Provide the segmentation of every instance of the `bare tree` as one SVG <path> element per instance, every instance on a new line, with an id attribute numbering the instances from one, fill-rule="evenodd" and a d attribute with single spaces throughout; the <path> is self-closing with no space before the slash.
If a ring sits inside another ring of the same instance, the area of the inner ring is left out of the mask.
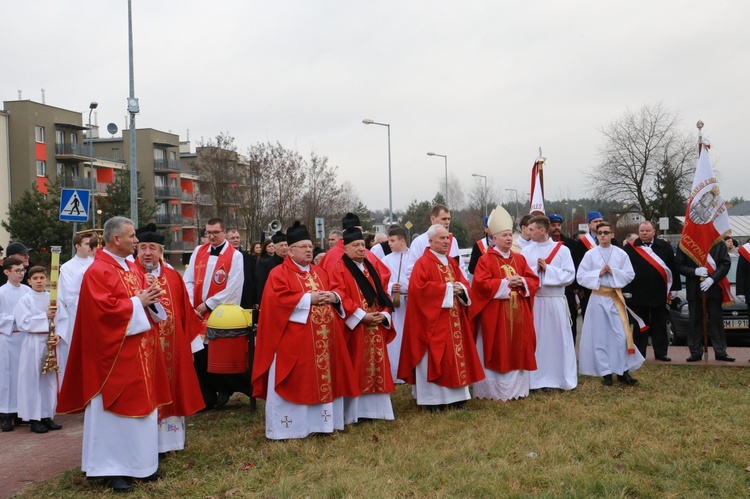
<path id="1" fill-rule="evenodd" d="M 199 211 L 199 218 L 205 218 L 216 216 L 223 218 L 228 226 L 237 225 L 237 215 L 236 208 L 239 203 L 237 189 L 242 177 L 239 164 L 239 156 L 234 142 L 234 138 L 227 133 L 221 132 L 213 139 L 201 143 L 196 149 L 196 159 L 192 166 L 200 178 L 199 182 L 200 194 L 211 198 L 212 204 L 208 206 L 202 205 Z"/>
<path id="2" fill-rule="evenodd" d="M 597 196 L 604 199 L 612 199 L 624 204 L 637 203 L 646 219 L 653 219 L 658 213 L 675 215 L 679 211 L 677 206 L 683 204 L 692 181 L 697 150 L 696 141 L 691 135 L 680 130 L 677 114 L 663 108 L 661 104 L 644 106 L 637 112 L 628 111 L 601 130 L 604 137 L 604 143 L 600 150 L 601 161 L 597 167 L 586 176 Z"/>

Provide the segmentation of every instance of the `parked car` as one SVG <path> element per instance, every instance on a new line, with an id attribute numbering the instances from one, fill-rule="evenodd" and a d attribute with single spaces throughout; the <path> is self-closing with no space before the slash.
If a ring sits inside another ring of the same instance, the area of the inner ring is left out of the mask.
<path id="1" fill-rule="evenodd" d="M 687 336 L 689 317 L 688 312 L 688 304 L 685 298 L 684 286 L 685 280 L 684 276 L 680 276 L 683 283 L 683 291 L 678 292 L 678 297 L 670 304 L 668 329 L 671 344 L 686 344 Z M 723 321 L 727 339 L 744 338 L 750 338 L 750 326 L 748 312 L 748 305 L 744 303 L 736 303 L 723 309 Z M 730 282 L 732 293 L 735 294 L 736 277 L 738 257 L 732 257 L 730 270 L 727 276 Z"/>

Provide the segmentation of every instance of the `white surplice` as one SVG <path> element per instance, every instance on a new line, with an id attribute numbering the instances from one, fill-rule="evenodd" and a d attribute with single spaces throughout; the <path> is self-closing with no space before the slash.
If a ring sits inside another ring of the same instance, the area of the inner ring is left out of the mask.
<path id="1" fill-rule="evenodd" d="M 57 351 L 60 381 L 62 380 L 67 363 L 78 306 L 78 301 L 83 277 L 86 271 L 94 261 L 94 257 L 80 257 L 76 255 L 60 267 L 58 286 L 58 308 L 64 308 L 68 318 L 68 327 L 64 330 L 56 327 L 56 334 L 60 336 L 60 341 L 57 347 Z"/>
<path id="2" fill-rule="evenodd" d="M 49 332 L 49 320 L 46 313 L 50 303 L 50 295 L 48 291 L 38 292 L 33 290 L 21 298 L 15 308 L 15 314 L 17 327 L 26 333 L 20 354 L 19 365 L 18 394 L 18 416 L 25 420 L 37 420 L 54 417 L 58 390 L 58 373 L 52 370 L 42 375 L 42 368 L 48 355 L 48 348 L 47 343 Z M 61 320 L 61 321 L 67 329 L 67 322 Z"/>
<path id="3" fill-rule="evenodd" d="M 575 280 L 575 267 L 569 249 L 562 245 L 545 271 L 538 272 L 538 259 L 546 260 L 558 243 L 550 239 L 545 242 L 534 243 L 525 247 L 522 252 L 532 270 L 539 276 L 540 284 L 534 299 L 533 315 L 537 341 L 535 355 L 538 370 L 530 372 L 530 389 L 553 388 L 571 390 L 577 386 L 577 369 L 575 348 L 571 331 L 571 319 L 564 288 Z"/>
<path id="4" fill-rule="evenodd" d="M 27 333 L 17 330 L 14 313 L 18 301 L 26 294 L 31 292 L 31 287 L 22 284 L 17 287 L 8 282 L 0 287 L 0 413 L 9 414 L 17 412 L 17 398 L 19 363 L 20 352 Z"/>
<path id="5" fill-rule="evenodd" d="M 408 288 L 408 280 L 406 276 L 406 264 L 408 256 L 408 250 L 403 252 L 393 252 L 385 256 L 382 261 L 389 269 L 391 273 L 388 290 L 389 295 L 393 295 L 392 290 L 393 284 L 397 283 L 401 284 L 400 301 L 400 306 L 394 309 L 392 316 L 393 318 L 393 327 L 396 333 L 396 337 L 387 346 L 393 379 L 395 383 L 403 383 L 403 380 L 398 380 L 397 375 L 398 365 L 403 337 L 403 330 L 407 304 Z"/>
<path id="6" fill-rule="evenodd" d="M 601 376 L 612 374 L 622 375 L 626 371 L 638 369 L 645 360 L 636 348 L 634 354 L 628 354 L 624 326 L 613 299 L 592 293 L 588 303 L 582 329 L 579 350 L 579 372 L 584 375 Z M 620 289 L 633 280 L 635 274 L 629 258 L 623 249 L 613 246 L 605 248 L 598 246 L 586 252 L 577 272 L 577 280 L 580 285 L 596 291 L 603 286 Z M 612 270 L 612 274 L 599 275 L 601 270 L 607 264 Z"/>

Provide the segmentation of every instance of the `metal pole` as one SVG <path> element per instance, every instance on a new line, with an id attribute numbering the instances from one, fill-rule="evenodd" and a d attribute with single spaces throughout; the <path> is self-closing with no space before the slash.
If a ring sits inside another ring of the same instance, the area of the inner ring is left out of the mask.
<path id="1" fill-rule="evenodd" d="M 129 99 L 128 108 L 130 116 L 129 130 L 130 148 L 130 194 L 131 198 L 130 209 L 130 215 L 135 227 L 138 227 L 138 213 L 137 194 L 138 190 L 137 167 L 137 158 L 135 114 L 139 111 L 137 101 L 135 100 L 134 81 L 133 46 L 132 15 L 131 0 L 128 0 L 128 26 L 129 48 Z"/>
<path id="2" fill-rule="evenodd" d="M 95 191 L 96 185 L 95 172 L 93 163 L 94 159 L 93 146 L 93 130 L 91 120 L 92 113 L 94 109 L 93 104 L 91 104 L 88 118 L 89 138 L 89 146 L 90 168 L 91 182 L 90 180 L 91 192 L 90 211 L 92 218 L 92 228 L 96 228 L 96 214 Z"/>
<path id="3" fill-rule="evenodd" d="M 445 167 L 445 202 L 446 208 L 448 205 L 448 174 L 447 159 L 447 155 L 444 155 Z"/>
<path id="4" fill-rule="evenodd" d="M 391 164 L 391 145 L 390 126 L 391 125 L 387 124 L 388 144 L 388 171 L 389 193 L 389 222 L 392 226 L 393 222 L 392 194 L 392 187 Z"/>

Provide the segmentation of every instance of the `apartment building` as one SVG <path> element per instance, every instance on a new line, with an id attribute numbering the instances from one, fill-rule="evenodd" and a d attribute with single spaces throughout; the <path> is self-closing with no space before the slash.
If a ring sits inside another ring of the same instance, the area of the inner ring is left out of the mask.
<path id="1" fill-rule="evenodd" d="M 8 125 L 9 115 L 8 111 L 0 110 L 0 178 L 2 181 L 0 184 L 0 219 L 7 220 L 8 214 L 8 210 L 11 200 L 11 189 L 10 184 L 11 178 L 10 174 L 9 139 L 9 130 Z M 0 244 L 3 248 L 7 247 L 9 240 L 9 233 L 0 226 Z"/>

